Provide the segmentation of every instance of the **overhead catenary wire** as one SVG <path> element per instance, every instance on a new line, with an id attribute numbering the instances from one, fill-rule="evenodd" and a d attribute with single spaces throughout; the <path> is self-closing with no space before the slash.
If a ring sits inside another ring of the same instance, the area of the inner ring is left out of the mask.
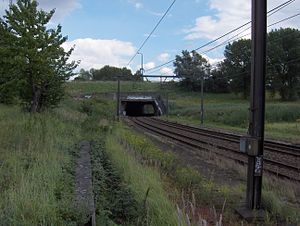
<path id="1" fill-rule="evenodd" d="M 226 40 L 216 46 L 213 47 L 200 53 L 201 54 L 207 53 L 212 51 L 213 50 L 225 45 L 231 42 L 238 40 L 251 34 L 252 33 L 248 33 L 243 35 L 239 37 L 236 36 L 238 36 L 249 29 L 251 28 L 247 28 L 242 31 Z M 298 13 L 280 20 L 273 23 L 267 26 L 267 27 L 271 27 L 278 24 L 294 18 L 298 16 L 300 16 L 300 13 Z M 160 70 L 162 66 L 161 65 L 151 69 L 147 70 L 152 72 L 150 73 L 154 73 Z M 174 59 L 162 64 L 164 66 L 168 65 L 176 60 Z"/>
<path id="2" fill-rule="evenodd" d="M 228 75 L 226 76 L 222 76 L 219 78 L 225 79 L 232 80 L 237 78 L 241 76 L 242 75 L 246 75 L 246 74 L 250 75 L 251 71 L 249 70 L 242 72 Z M 300 57 L 298 58 L 289 60 L 289 61 L 282 62 L 267 66 L 266 69 L 269 69 L 274 67 L 279 66 L 283 64 L 289 64 L 293 63 L 300 62 Z"/>
<path id="3" fill-rule="evenodd" d="M 211 51 L 221 46 L 225 45 L 229 42 L 231 41 L 235 41 L 247 36 L 251 34 L 252 33 L 248 33 L 241 36 L 235 39 L 231 39 L 235 37 L 236 37 L 246 31 L 246 29 L 236 35 L 233 36 L 229 39 L 228 39 L 220 44 L 207 50 L 201 53 L 206 53 Z M 283 19 L 273 23 L 267 26 L 268 28 L 283 22 L 291 19 L 295 17 L 300 16 L 300 13 L 296 13 L 298 14 L 295 14 L 289 17 L 287 17 Z M 248 27 L 247 31 L 249 29 Z"/>
<path id="4" fill-rule="evenodd" d="M 267 27 L 272 26 L 273 26 L 277 24 L 291 19 L 296 17 L 300 15 L 300 13 L 298 13 L 296 14 L 291 16 L 283 19 L 274 23 L 271 24 Z"/>
<path id="5" fill-rule="evenodd" d="M 242 25 L 238 26 L 238 27 L 231 30 L 213 40 L 210 41 L 192 50 L 193 51 L 197 51 L 216 42 L 221 39 L 235 32 L 251 23 L 251 21 L 247 22 Z M 267 12 L 268 16 L 270 16 L 276 13 L 292 3 L 296 1 L 294 0 L 289 0 L 275 7 Z M 146 70 L 146 72 L 151 73 L 155 72 L 164 66 L 168 65 L 176 60 L 176 58 L 175 58 L 157 66 L 148 70 Z M 252 27 L 250 26 L 248 29 L 249 29 Z M 281 22 L 283 22 L 282 20 Z M 295 18 L 295 15 L 294 16 Z"/>
<path id="6" fill-rule="evenodd" d="M 152 35 L 163 20 L 169 12 L 177 0 L 173 0 L 173 2 L 171 4 L 160 19 L 157 23 L 153 29 L 147 37 L 143 42 L 139 48 L 129 61 L 127 64 L 128 67 L 132 61 L 141 50 Z"/>

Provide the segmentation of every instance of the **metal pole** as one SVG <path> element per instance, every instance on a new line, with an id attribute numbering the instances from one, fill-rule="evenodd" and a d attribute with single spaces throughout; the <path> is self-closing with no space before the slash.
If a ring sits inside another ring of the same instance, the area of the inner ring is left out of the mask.
<path id="1" fill-rule="evenodd" d="M 117 92 L 117 117 L 119 122 L 120 120 L 120 78 L 118 75 L 118 80 L 117 81 L 118 85 Z"/>
<path id="2" fill-rule="evenodd" d="M 204 87 L 204 79 L 202 74 L 201 83 L 201 111 L 200 115 L 201 125 L 203 125 L 204 117 L 204 102 L 203 104 L 204 100 L 204 93 L 203 95 L 204 89 L 203 91 Z"/>
<path id="3" fill-rule="evenodd" d="M 264 136 L 265 99 L 265 85 L 266 63 L 266 44 L 267 22 L 267 0 L 252 0 L 252 51 L 251 74 L 251 94 L 250 113 L 249 134 L 256 143 L 254 152 L 248 155 L 248 164 L 247 187 L 247 193 L 246 200 L 248 209 L 261 209 L 262 174 L 263 164 Z"/>
<path id="4" fill-rule="evenodd" d="M 168 117 L 169 113 L 169 95 L 167 91 L 166 95 L 167 94 L 166 96 L 167 100 L 166 98 L 166 103 L 167 107 L 166 105 L 167 109 L 166 107 L 167 112 L 166 112 Z"/>
<path id="5" fill-rule="evenodd" d="M 138 52 L 139 55 L 140 53 L 141 57 L 141 69 L 140 69 L 141 71 L 142 77 L 144 72 L 143 63 L 144 59 L 143 58 L 143 53 Z"/>
<path id="6" fill-rule="evenodd" d="M 144 67 L 143 69 L 144 59 L 142 52 L 141 54 L 141 63 L 142 75 L 144 74 Z"/>
<path id="7" fill-rule="evenodd" d="M 12 0 L 9 0 L 9 11 L 11 14 L 11 8 L 13 3 Z"/>

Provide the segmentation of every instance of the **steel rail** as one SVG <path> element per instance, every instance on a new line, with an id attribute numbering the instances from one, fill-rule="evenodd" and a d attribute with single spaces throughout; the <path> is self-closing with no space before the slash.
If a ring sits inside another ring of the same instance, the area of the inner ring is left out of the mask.
<path id="1" fill-rule="evenodd" d="M 169 122 L 164 120 L 153 118 L 131 118 L 130 120 L 136 125 L 145 129 L 152 132 L 171 139 L 197 149 L 201 149 L 207 152 L 213 151 L 212 152 L 225 158 L 240 162 L 247 165 L 247 160 L 246 155 L 242 153 L 237 150 L 237 143 L 235 139 L 231 139 L 239 135 L 228 134 L 219 132 L 217 133 L 221 136 L 216 136 L 216 134 L 210 134 L 211 130 L 208 134 L 204 134 L 202 127 L 200 131 L 203 133 L 199 133 L 199 128 L 182 125 L 177 123 Z M 265 168 L 264 170 L 282 177 L 298 181 L 300 181 L 300 171 L 299 166 L 290 165 L 284 162 L 268 158 L 271 156 L 266 155 L 265 160 Z M 229 142 L 233 142 L 235 144 L 228 145 Z M 199 135 L 204 137 L 199 140 Z M 227 142 L 227 146 L 224 145 L 224 141 Z M 216 140 L 208 140 L 212 138 Z M 221 137 L 222 133 L 224 137 Z"/>
<path id="2" fill-rule="evenodd" d="M 239 143 L 242 136 L 240 135 L 224 132 L 216 131 L 211 129 L 205 128 L 201 128 L 190 126 L 185 125 L 160 119 L 156 118 L 151 118 L 150 120 L 156 121 L 166 125 L 166 126 L 183 129 L 183 130 L 188 131 L 194 131 L 194 132 L 199 134 L 204 135 L 210 134 L 211 137 L 218 139 L 226 140 L 232 142 Z M 300 157 L 300 145 L 293 144 L 289 144 L 277 141 L 265 140 L 265 149 L 270 151 L 279 153 L 288 154 L 295 157 Z M 300 168 L 300 164 L 299 162 L 299 166 Z"/>

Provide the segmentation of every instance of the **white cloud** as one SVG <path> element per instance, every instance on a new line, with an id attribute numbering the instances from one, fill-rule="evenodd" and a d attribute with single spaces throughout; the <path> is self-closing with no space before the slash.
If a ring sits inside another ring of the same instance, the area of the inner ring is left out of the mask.
<path id="1" fill-rule="evenodd" d="M 211 66 L 216 66 L 217 64 L 218 63 L 222 61 L 223 61 L 224 58 L 212 58 L 204 54 L 202 54 L 203 57 L 207 59 Z"/>
<path id="2" fill-rule="evenodd" d="M 141 1 L 137 0 L 128 0 L 129 3 L 133 5 L 136 9 L 140 9 L 143 8 L 143 5 Z"/>
<path id="3" fill-rule="evenodd" d="M 145 70 L 149 70 L 155 67 L 155 63 L 153 62 L 149 62 L 145 64 L 144 67 Z"/>
<path id="4" fill-rule="evenodd" d="M 236 1 L 228 0 L 209 0 L 209 6 L 212 11 L 215 12 L 213 15 L 204 16 L 196 18 L 195 24 L 193 27 L 183 30 L 187 34 L 185 38 L 187 40 L 192 40 L 204 38 L 210 39 L 214 39 L 220 35 L 225 33 L 232 29 L 241 25 L 251 20 L 251 1 L 245 0 Z M 295 7 L 296 1 L 282 10 L 273 15 L 268 18 L 268 24 L 270 24 L 297 13 L 298 11 L 297 7 Z M 296 18 L 287 22 L 281 23 L 271 28 L 286 27 L 291 27 L 300 28 L 300 18 Z M 268 10 L 269 10 L 282 3 L 283 3 L 283 0 L 268 0 Z"/>
<path id="5" fill-rule="evenodd" d="M 173 69 L 172 69 L 168 67 L 164 67 L 160 69 L 160 73 L 163 75 L 173 75 Z"/>
<path id="6" fill-rule="evenodd" d="M 134 5 L 136 9 L 139 9 L 143 7 L 142 3 L 138 2 L 136 3 L 134 4 L 136 5 Z"/>
<path id="7" fill-rule="evenodd" d="M 87 70 L 93 68 L 101 68 L 106 65 L 109 65 L 119 67 L 124 67 L 128 60 L 128 58 L 134 54 L 136 50 L 132 43 L 128 42 L 121 41 L 116 39 L 110 40 L 96 39 L 87 38 L 83 39 L 77 39 L 73 41 L 69 41 L 63 44 L 63 47 L 68 50 L 75 45 L 75 49 L 71 55 L 70 60 L 80 60 L 81 62 L 78 68 L 83 68 Z"/>
<path id="8" fill-rule="evenodd" d="M 68 15 L 73 11 L 81 7 L 80 0 L 50 0 L 39 0 L 39 8 L 41 8 L 46 11 L 49 11 L 53 9 L 56 9 L 56 11 L 53 17 L 53 18 L 55 21 L 63 19 L 64 17 Z M 5 9 L 8 9 L 9 0 L 5 0 L 0 2 L 0 15 L 3 15 Z M 13 3 L 16 3 L 16 0 L 13 0 Z"/>
<path id="9" fill-rule="evenodd" d="M 68 15 L 73 11 L 77 9 L 81 8 L 80 0 L 39 0 L 39 8 L 40 8 L 48 12 L 53 9 L 55 9 L 55 13 L 53 17 L 53 20 L 56 21 L 62 20 L 64 17 Z M 3 15 L 5 9 L 8 9 L 9 1 L 10 0 L 0 1 L 0 15 Z M 16 0 L 11 1 L 14 3 L 16 3 Z"/>
<path id="10" fill-rule="evenodd" d="M 167 61 L 170 57 L 170 54 L 168 53 L 163 53 L 159 55 L 158 58 L 159 61 L 163 62 Z"/>
<path id="11" fill-rule="evenodd" d="M 50 0 L 52 1 L 46 0 L 38 0 L 40 8 L 45 9 L 43 10 L 49 11 L 53 9 L 56 9 L 56 11 L 54 15 L 54 20 L 59 20 L 70 14 L 73 11 L 79 8 L 81 8 L 80 0 Z"/>

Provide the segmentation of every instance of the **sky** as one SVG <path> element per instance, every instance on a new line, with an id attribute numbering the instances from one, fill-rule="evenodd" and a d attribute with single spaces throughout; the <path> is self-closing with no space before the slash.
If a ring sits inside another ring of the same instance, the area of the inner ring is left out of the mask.
<path id="1" fill-rule="evenodd" d="M 39 0 L 39 7 L 47 11 L 55 8 L 56 12 L 50 23 L 49 28 L 61 23 L 63 35 L 68 36 L 68 41 L 62 46 L 67 49 L 76 46 L 70 59 L 82 61 L 78 67 L 87 70 L 92 68 L 99 69 L 105 65 L 130 68 L 133 73 L 141 67 L 141 55 L 137 55 L 129 66 L 129 61 L 136 52 L 167 9 L 174 0 L 64 0 Z M 150 69 L 173 59 L 184 50 L 192 50 L 214 39 L 230 30 L 251 20 L 251 0 L 177 0 L 167 15 L 145 45 L 140 51 L 143 55 L 145 74 L 154 74 L 173 75 L 172 63 L 156 70 Z M 240 30 L 213 44 L 197 51 L 208 59 L 212 66 L 223 59 L 224 45 L 212 51 L 204 52 L 243 30 Z M 268 25 L 282 19 L 300 12 L 300 0 L 296 0 L 290 5 L 268 17 Z M 271 27 L 269 29 L 290 27 L 300 29 L 300 16 Z M 287 0 L 267 0 L 269 10 Z M 9 0 L 0 0 L 0 15 L 2 16 Z M 250 29 L 243 32 L 240 36 L 245 35 L 249 38 Z"/>

